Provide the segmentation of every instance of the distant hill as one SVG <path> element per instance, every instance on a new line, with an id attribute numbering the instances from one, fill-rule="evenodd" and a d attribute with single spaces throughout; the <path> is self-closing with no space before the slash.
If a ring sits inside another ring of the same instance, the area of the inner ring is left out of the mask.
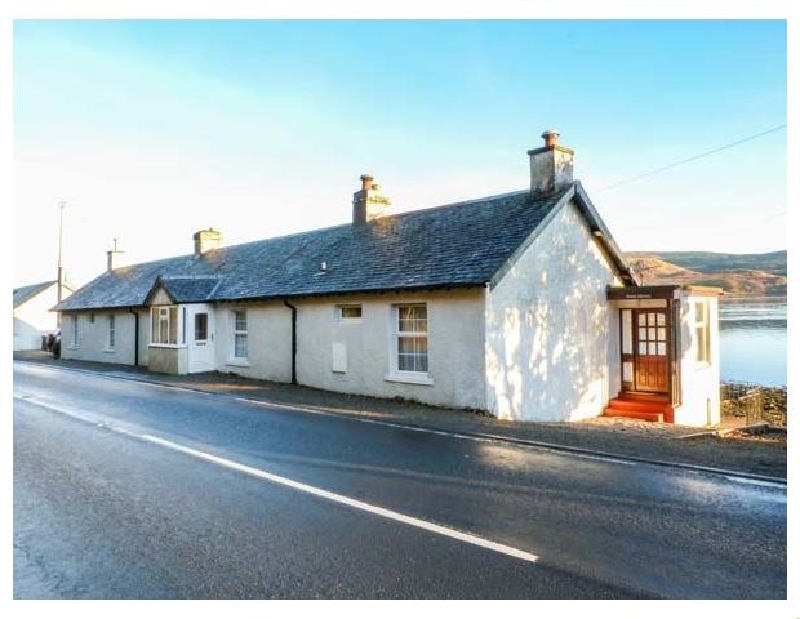
<path id="1" fill-rule="evenodd" d="M 728 294 L 738 296 L 785 296 L 787 287 L 787 252 L 783 250 L 762 254 L 727 254 L 697 251 L 648 252 L 644 251 L 625 252 L 626 258 L 644 284 L 690 284 L 720 287 Z"/>

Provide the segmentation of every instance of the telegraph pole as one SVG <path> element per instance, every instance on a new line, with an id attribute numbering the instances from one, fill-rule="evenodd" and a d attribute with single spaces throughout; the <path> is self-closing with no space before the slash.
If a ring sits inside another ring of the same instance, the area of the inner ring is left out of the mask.
<path id="1" fill-rule="evenodd" d="M 62 301 L 63 285 L 62 256 L 62 243 L 63 221 L 63 213 L 66 203 L 63 199 L 58 202 L 59 210 L 59 225 L 58 248 L 58 270 L 57 293 L 57 298 L 59 305 Z M 58 315 L 59 317 L 59 327 L 60 325 L 60 311 Z"/>

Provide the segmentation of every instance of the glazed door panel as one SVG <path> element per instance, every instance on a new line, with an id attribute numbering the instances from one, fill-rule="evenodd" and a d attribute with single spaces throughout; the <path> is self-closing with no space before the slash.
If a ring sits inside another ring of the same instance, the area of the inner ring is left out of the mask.
<path id="1" fill-rule="evenodd" d="M 633 311 L 634 367 L 634 390 L 639 391 L 667 394 L 669 390 L 669 325 L 667 309 L 638 309 Z"/>

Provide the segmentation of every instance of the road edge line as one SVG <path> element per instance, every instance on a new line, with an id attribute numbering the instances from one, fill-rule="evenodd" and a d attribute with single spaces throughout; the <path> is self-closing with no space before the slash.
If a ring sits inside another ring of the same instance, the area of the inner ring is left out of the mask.
<path id="1" fill-rule="evenodd" d="M 59 369 L 94 375 L 102 377 L 143 383 L 175 390 L 192 392 L 207 395 L 222 396 L 264 407 L 270 407 L 322 415 L 332 416 L 364 423 L 369 423 L 410 430 L 452 436 L 458 438 L 488 440 L 546 449 L 554 451 L 590 456 L 605 460 L 619 460 L 628 462 L 646 464 L 667 468 L 677 468 L 689 471 L 723 476 L 733 481 L 740 479 L 764 482 L 781 486 L 788 486 L 788 478 L 776 477 L 686 463 L 655 460 L 634 456 L 621 455 L 595 450 L 504 436 L 466 431 L 452 431 L 423 426 L 365 418 L 355 413 L 332 412 L 301 405 L 290 405 L 194 388 L 177 386 L 155 380 L 150 380 L 133 376 L 110 375 L 102 371 L 68 367 L 59 367 Z M 25 360 L 15 360 L 18 362 L 49 367 L 48 364 Z"/>

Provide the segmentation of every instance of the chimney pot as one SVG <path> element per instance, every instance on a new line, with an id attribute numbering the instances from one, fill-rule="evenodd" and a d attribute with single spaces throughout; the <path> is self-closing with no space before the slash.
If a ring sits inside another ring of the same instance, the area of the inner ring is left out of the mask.
<path id="1" fill-rule="evenodd" d="M 541 137 L 545 140 L 545 146 L 548 147 L 556 146 L 560 135 L 559 131 L 555 129 L 549 129 L 542 133 Z"/>
<path id="2" fill-rule="evenodd" d="M 373 188 L 373 181 L 374 179 L 372 175 L 368 174 L 363 174 L 359 177 L 362 182 L 362 191 L 366 191 Z"/>

